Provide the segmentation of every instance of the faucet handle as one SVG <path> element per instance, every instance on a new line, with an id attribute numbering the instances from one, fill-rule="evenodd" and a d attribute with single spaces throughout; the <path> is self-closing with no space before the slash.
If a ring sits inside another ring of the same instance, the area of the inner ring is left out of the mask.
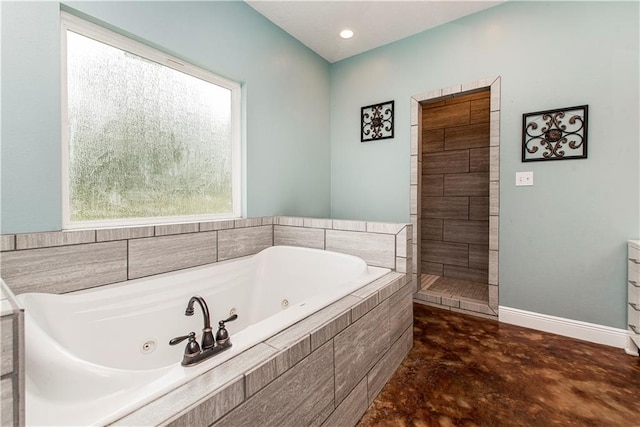
<path id="1" fill-rule="evenodd" d="M 223 327 L 225 323 L 233 321 L 237 319 L 238 317 L 238 315 L 237 314 L 233 314 L 228 318 L 224 320 L 219 321 L 219 326 Z"/>
<path id="2" fill-rule="evenodd" d="M 216 334 L 216 341 L 219 345 L 226 344 L 229 340 L 229 334 L 225 327 L 225 323 L 231 321 L 236 320 L 238 316 L 237 314 L 234 314 L 227 319 L 219 321 L 219 326 L 218 330 Z"/>
<path id="3" fill-rule="evenodd" d="M 200 347 L 195 338 L 195 332 L 191 332 L 187 335 L 181 336 L 171 339 L 169 343 L 171 345 L 176 345 L 188 338 L 189 340 L 185 348 L 185 355 L 192 355 L 201 353 Z"/>

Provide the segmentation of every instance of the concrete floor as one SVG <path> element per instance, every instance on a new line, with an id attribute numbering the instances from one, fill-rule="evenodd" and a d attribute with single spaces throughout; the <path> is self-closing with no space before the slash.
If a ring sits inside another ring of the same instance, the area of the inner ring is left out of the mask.
<path id="1" fill-rule="evenodd" d="M 358 426 L 603 426 L 640 426 L 640 358 L 626 355 L 624 350 L 586 342 L 414 303 L 414 347 L 360 421 Z"/>

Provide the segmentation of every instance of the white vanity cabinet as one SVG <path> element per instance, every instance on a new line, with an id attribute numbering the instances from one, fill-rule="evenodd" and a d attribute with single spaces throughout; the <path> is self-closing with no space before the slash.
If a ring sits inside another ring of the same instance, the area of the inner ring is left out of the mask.
<path id="1" fill-rule="evenodd" d="M 633 343 L 629 343 L 630 347 L 627 352 L 634 353 L 640 345 L 640 240 L 628 241 L 628 303 L 627 307 L 628 319 L 628 329 L 630 338 Z"/>

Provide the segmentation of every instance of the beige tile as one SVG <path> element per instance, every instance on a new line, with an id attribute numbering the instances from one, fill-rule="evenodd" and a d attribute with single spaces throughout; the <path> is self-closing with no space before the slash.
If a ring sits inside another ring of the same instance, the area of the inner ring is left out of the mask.
<path id="1" fill-rule="evenodd" d="M 196 233 L 200 230 L 199 223 L 184 223 L 182 224 L 169 224 L 159 225 L 155 226 L 155 235 L 160 236 L 181 234 L 192 233 Z"/>
<path id="2" fill-rule="evenodd" d="M 411 145 L 410 152 L 411 156 L 418 155 L 418 148 L 419 140 L 418 125 L 413 125 L 411 126 L 410 137 L 410 143 Z"/>
<path id="3" fill-rule="evenodd" d="M 134 412 L 116 421 L 114 425 L 125 426 L 162 425 L 172 422 L 172 425 L 208 425 L 214 422 L 242 402 L 244 398 L 244 380 L 243 373 L 263 362 L 275 354 L 276 350 L 266 345 L 261 343 L 219 365 Z"/>
<path id="4" fill-rule="evenodd" d="M 494 111 L 490 113 L 489 146 L 500 146 L 500 111 Z"/>
<path id="5" fill-rule="evenodd" d="M 294 367 L 272 382 L 247 400 L 219 421 L 221 425 L 236 426 L 263 426 L 306 425 L 321 424 L 328 415 L 327 408 L 333 409 L 333 361 L 332 343 L 328 342 Z"/>
<path id="6" fill-rule="evenodd" d="M 298 246 L 311 248 L 324 249 L 324 229 L 274 225 L 274 245 L 279 245 Z"/>
<path id="7" fill-rule="evenodd" d="M 458 84 L 445 88 L 442 89 L 442 96 L 450 95 L 460 93 L 462 90 L 462 84 Z"/>
<path id="8" fill-rule="evenodd" d="M 400 273 L 410 273 L 410 260 L 406 258 L 402 257 L 396 257 L 396 261 L 395 270 Z"/>
<path id="9" fill-rule="evenodd" d="M 15 250 L 16 246 L 16 236 L 12 234 L 6 234 L 0 236 L 0 251 L 6 251 Z"/>
<path id="10" fill-rule="evenodd" d="M 416 214 L 411 214 L 410 217 L 410 221 L 412 225 L 412 234 L 411 239 L 413 242 L 417 242 L 419 240 L 418 235 L 419 228 L 418 227 L 418 215 Z"/>
<path id="11" fill-rule="evenodd" d="M 489 307 L 497 313 L 498 312 L 499 302 L 499 288 L 498 286 L 490 285 L 488 290 L 489 292 Z"/>
<path id="12" fill-rule="evenodd" d="M 326 249 L 328 250 L 340 252 L 357 256 L 361 258 L 370 265 L 389 268 L 395 268 L 395 236 L 382 234 L 331 230 L 326 230 Z"/>
<path id="13" fill-rule="evenodd" d="M 216 262 L 216 231 L 165 236 L 129 240 L 129 279 L 137 278 L 167 272 Z"/>
<path id="14" fill-rule="evenodd" d="M 366 411 L 369 404 L 367 398 L 367 378 L 365 377 L 342 402 L 337 406 L 335 410 L 326 420 L 322 425 L 324 427 L 353 426 L 357 424 L 359 420 Z"/>
<path id="15" fill-rule="evenodd" d="M 389 335 L 389 303 L 387 299 L 339 334 L 334 339 L 335 375 L 335 403 L 340 404 L 357 385 L 361 379 L 387 350 L 390 344 Z"/>
<path id="16" fill-rule="evenodd" d="M 280 217 L 276 217 L 276 222 L 273 223 L 275 224 L 302 227 L 304 226 L 304 218 L 300 217 L 296 217 L 278 216 Z"/>
<path id="17" fill-rule="evenodd" d="M 500 177 L 500 171 L 499 146 L 491 146 L 490 149 L 490 164 L 489 181 L 499 181 Z"/>
<path id="18" fill-rule="evenodd" d="M 410 185 L 410 214 L 413 215 L 417 215 L 418 213 L 418 186 L 416 185 Z"/>
<path id="19" fill-rule="evenodd" d="M 7 252 L 3 254 L 0 275 L 10 287 L 15 294 L 30 292 L 63 293 L 127 280 L 127 242 L 123 241 L 112 242 L 85 244 Z"/>
<path id="20" fill-rule="evenodd" d="M 352 307 L 351 312 L 351 321 L 354 322 L 360 318 L 374 308 L 379 302 L 379 297 L 378 292 L 376 292 L 363 299 L 358 304 Z"/>
<path id="21" fill-rule="evenodd" d="M 441 303 L 441 295 L 439 295 L 427 292 L 422 291 L 418 291 L 414 296 L 414 299 L 418 299 L 418 300 L 431 303 L 440 305 Z"/>
<path id="22" fill-rule="evenodd" d="M 362 221 L 344 220 L 335 220 L 334 218 L 333 223 L 333 230 L 356 231 L 366 231 L 366 222 Z"/>
<path id="23" fill-rule="evenodd" d="M 105 229 L 96 229 L 96 240 L 99 242 L 106 241 L 123 240 L 147 237 L 151 237 L 154 236 L 154 226 L 143 226 L 139 227 L 125 227 Z"/>
<path id="24" fill-rule="evenodd" d="M 346 311 L 314 330 L 310 332 L 311 347 L 311 351 L 314 351 L 326 342 L 332 339 L 337 334 L 343 330 L 351 324 L 351 309 L 347 309 Z"/>
<path id="25" fill-rule="evenodd" d="M 413 345 L 413 336 L 411 328 L 407 328 L 398 340 L 394 342 L 389 350 L 371 370 L 367 375 L 368 387 L 367 399 L 370 404 L 380 392 L 409 352 Z"/>
<path id="26" fill-rule="evenodd" d="M 412 98 L 410 101 L 410 113 L 411 125 L 417 125 L 419 121 L 419 118 L 420 106 L 417 100 Z"/>
<path id="27" fill-rule="evenodd" d="M 1 346 L 0 375 L 4 375 L 13 371 L 14 366 L 13 361 L 14 340 L 13 333 L 13 316 L 4 316 L 0 321 L 0 333 L 1 337 L 0 346 Z"/>
<path id="28" fill-rule="evenodd" d="M 449 307 L 453 307 L 458 308 L 460 303 L 459 299 L 455 298 L 451 298 L 443 296 L 441 298 L 441 304 Z"/>
<path id="29" fill-rule="evenodd" d="M 418 165 L 418 156 L 413 154 L 410 158 L 410 184 L 413 185 L 417 185 L 418 183 L 418 176 L 419 172 Z"/>
<path id="30" fill-rule="evenodd" d="M 331 229 L 332 227 L 332 220 L 330 219 L 316 218 L 305 218 L 304 217 L 303 222 L 304 227 L 316 228 L 320 228 Z"/>
<path id="31" fill-rule="evenodd" d="M 414 95 L 413 98 L 419 102 L 428 101 L 438 98 L 442 96 L 442 89 L 436 89 L 438 90 L 434 90 L 421 93 Z"/>
<path id="32" fill-rule="evenodd" d="M 262 225 L 262 220 L 261 216 L 256 218 L 246 218 L 238 219 L 234 220 L 234 228 L 238 228 L 253 227 Z"/>
<path id="33" fill-rule="evenodd" d="M 499 181 L 493 181 L 489 183 L 489 215 L 499 215 L 499 196 L 500 192 L 499 187 Z"/>
<path id="34" fill-rule="evenodd" d="M 491 77 L 491 78 L 482 79 L 467 83 L 463 83 L 461 86 L 461 92 L 465 92 L 477 89 L 481 89 L 483 88 L 490 87 L 493 81 L 495 81 L 495 77 Z"/>
<path id="35" fill-rule="evenodd" d="M 500 110 L 500 96 L 501 88 L 500 90 L 501 81 L 499 76 L 492 84 L 491 87 L 491 111 L 496 111 Z"/>
<path id="36" fill-rule="evenodd" d="M 304 338 L 309 336 L 311 332 L 317 330 L 335 320 L 356 304 L 360 302 L 361 298 L 351 295 L 349 295 L 335 302 L 290 327 L 265 341 L 265 343 L 277 349 L 285 349 Z"/>
<path id="37" fill-rule="evenodd" d="M 486 304 L 480 304 L 480 303 L 462 300 L 460 302 L 460 309 L 471 311 L 488 315 L 495 316 L 495 312 Z"/>
<path id="38" fill-rule="evenodd" d="M 274 224 L 274 217 L 262 217 L 262 225 L 270 225 Z"/>
<path id="39" fill-rule="evenodd" d="M 499 250 L 499 218 L 496 216 L 490 216 L 489 221 L 489 250 Z"/>
<path id="40" fill-rule="evenodd" d="M 68 231 L 52 232 L 38 233 L 16 234 L 16 249 L 20 250 L 50 247 L 88 243 L 92 243 L 96 241 L 95 230 L 80 230 L 76 231 Z"/>
<path id="41" fill-rule="evenodd" d="M 408 228 L 404 227 L 401 232 L 396 235 L 396 255 L 400 257 L 407 257 L 410 253 L 410 248 L 411 240 L 406 238 L 412 235 L 407 236 L 407 229 Z"/>
<path id="42" fill-rule="evenodd" d="M 400 337 L 403 332 L 413 324 L 412 298 L 413 294 L 412 284 L 408 283 L 395 293 L 389 298 L 389 309 L 391 314 L 389 319 L 390 329 L 390 340 L 393 342 Z"/>
<path id="43" fill-rule="evenodd" d="M 373 233 L 396 234 L 398 233 L 407 225 L 403 223 L 392 223 L 370 222 L 366 222 L 366 231 Z"/>
<path id="44" fill-rule="evenodd" d="M 499 285 L 498 279 L 499 275 L 498 262 L 498 256 L 499 252 L 495 250 L 491 250 L 489 253 L 489 270 L 488 283 L 491 285 Z"/>
<path id="45" fill-rule="evenodd" d="M 493 314 L 494 315 L 490 315 L 474 311 L 451 307 L 450 311 L 454 312 L 459 313 L 470 315 L 477 317 L 483 318 L 489 320 L 498 321 L 497 315 Z"/>
<path id="46" fill-rule="evenodd" d="M 200 222 L 200 232 L 208 231 L 212 231 L 235 228 L 234 227 L 235 220 L 219 220 L 221 221 Z"/>
<path id="47" fill-rule="evenodd" d="M 15 426 L 18 424 L 15 422 L 14 413 L 13 388 L 12 376 L 7 378 L 0 380 L 0 399 L 1 403 L 0 412 L 0 421 L 2 426 Z"/>
<path id="48" fill-rule="evenodd" d="M 254 254 L 264 249 L 273 245 L 273 226 L 267 225 L 265 226 L 260 226 L 237 229 L 224 230 L 218 231 L 218 261 L 230 259 Z"/>

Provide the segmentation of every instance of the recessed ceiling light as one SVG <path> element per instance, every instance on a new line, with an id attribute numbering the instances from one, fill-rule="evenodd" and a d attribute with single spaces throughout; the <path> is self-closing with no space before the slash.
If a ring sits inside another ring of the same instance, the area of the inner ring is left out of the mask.
<path id="1" fill-rule="evenodd" d="M 352 37 L 353 37 L 354 34 L 352 30 L 346 29 L 340 32 L 340 37 L 342 37 L 344 39 L 348 39 Z"/>

